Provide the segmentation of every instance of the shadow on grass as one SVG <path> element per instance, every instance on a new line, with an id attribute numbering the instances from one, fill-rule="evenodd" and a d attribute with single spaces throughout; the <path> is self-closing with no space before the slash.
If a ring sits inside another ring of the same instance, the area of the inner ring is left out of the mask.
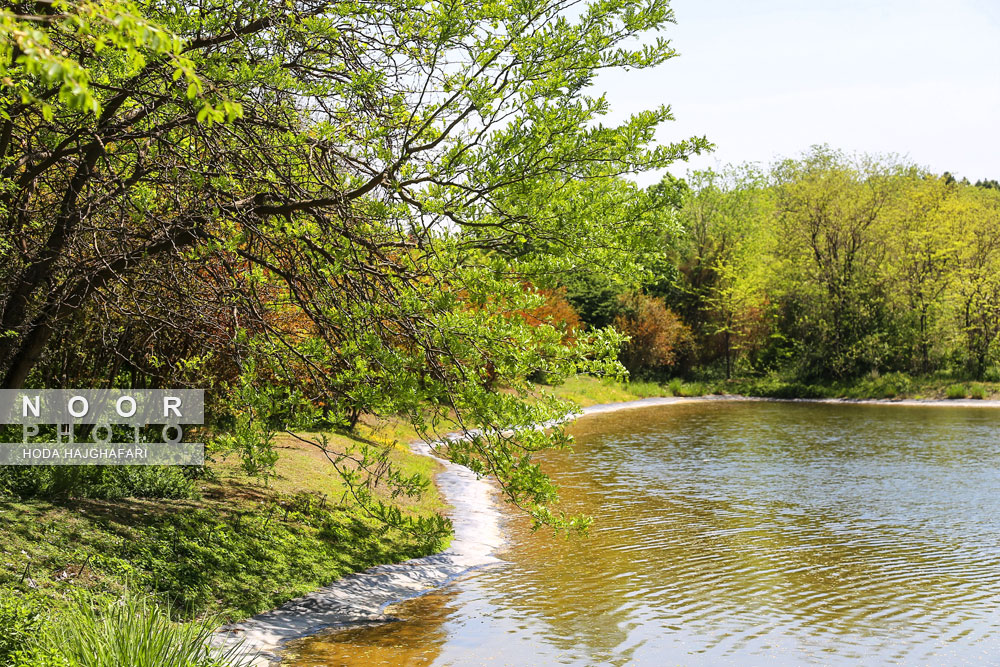
<path id="1" fill-rule="evenodd" d="M 437 541 L 413 537 L 363 518 L 352 508 L 311 509 L 306 513 L 264 497 L 255 503 L 249 493 L 239 503 L 181 500 L 131 500 L 121 501 L 77 500 L 0 502 L 0 515 L 5 541 L 0 579 L 5 585 L 18 587 L 30 584 L 53 591 L 69 585 L 114 590 L 127 585 L 152 592 L 169 601 L 180 619 L 218 612 L 229 618 L 244 618 L 329 583 L 346 574 L 375 565 L 430 554 L 439 547 Z M 29 563 L 29 574 L 21 579 L 23 563 Z"/>

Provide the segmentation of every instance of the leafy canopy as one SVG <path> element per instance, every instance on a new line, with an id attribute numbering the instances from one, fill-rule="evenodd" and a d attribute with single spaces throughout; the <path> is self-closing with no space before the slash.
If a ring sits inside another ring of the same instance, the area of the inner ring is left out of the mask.
<path id="1" fill-rule="evenodd" d="M 539 288 L 550 287 L 556 274 L 598 266 L 627 283 L 644 271 L 634 258 L 657 247 L 673 228 L 662 198 L 637 188 L 621 176 L 664 166 L 709 147 L 703 138 L 655 146 L 654 132 L 672 114 L 665 105 L 634 115 L 619 125 L 604 124 L 609 102 L 590 88 L 599 71 L 651 68 L 676 55 L 659 31 L 674 19 L 665 0 L 443 2 L 286 0 L 178 0 L 20 2 L 0 12 L 0 225 L 0 368 L 4 386 L 111 383 L 126 375 L 160 385 L 193 378 L 198 384 L 232 385 L 252 367 L 255 380 L 285 386 L 284 400 L 346 429 L 362 414 L 405 413 L 429 438 L 448 420 L 469 438 L 443 448 L 451 459 L 498 478 L 506 497 L 542 522 L 556 522 L 553 490 L 531 455 L 566 438 L 529 427 L 565 414 L 571 407 L 550 398 L 531 404 L 528 374 L 617 373 L 617 335 L 599 330 L 568 343 L 557 326 L 525 322 L 519 315 L 540 305 Z"/>

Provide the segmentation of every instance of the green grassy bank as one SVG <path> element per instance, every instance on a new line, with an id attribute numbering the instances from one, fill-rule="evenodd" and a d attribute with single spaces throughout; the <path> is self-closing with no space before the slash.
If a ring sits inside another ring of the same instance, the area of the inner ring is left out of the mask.
<path id="1" fill-rule="evenodd" d="M 342 576 L 378 564 L 399 561 L 439 551 L 447 546 L 447 538 L 412 535 L 390 527 L 369 516 L 353 499 L 323 453 L 290 437 L 277 440 L 278 463 L 266 484 L 245 474 L 236 460 L 221 459 L 208 466 L 208 475 L 192 480 L 171 476 L 170 497 L 105 499 L 74 497 L 72 493 L 44 500 L 20 498 L 8 489 L 0 501 L 0 656 L 0 665 L 80 665 L 117 664 L 70 656 L 59 649 L 68 639 L 55 632 L 90 609 L 108 607 L 110 601 L 140 599 L 148 613 L 171 616 L 171 620 L 210 619 L 213 623 L 245 618 L 325 585 Z M 402 512 L 422 517 L 446 509 L 433 484 L 418 500 L 396 498 L 392 501 Z M 432 476 L 438 464 L 397 444 L 390 455 L 404 473 Z M 377 439 L 412 435 L 401 424 L 391 424 L 377 434 L 365 427 L 366 436 Z M 351 445 L 345 436 L 329 436 L 332 450 Z"/>
<path id="2" fill-rule="evenodd" d="M 699 396 L 717 394 L 731 394 L 756 397 L 783 398 L 837 398 L 861 400 L 866 399 L 922 399 L 945 400 L 968 399 L 1000 399 L 1000 383 L 967 381 L 953 378 L 917 377 L 894 373 L 844 382 L 806 383 L 786 380 L 774 377 L 721 380 L 687 381 L 676 379 L 665 382 L 638 381 L 634 382 L 617 382 L 584 377 L 575 377 L 558 386 L 544 388 L 559 396 L 576 401 L 583 406 L 663 396 Z"/>

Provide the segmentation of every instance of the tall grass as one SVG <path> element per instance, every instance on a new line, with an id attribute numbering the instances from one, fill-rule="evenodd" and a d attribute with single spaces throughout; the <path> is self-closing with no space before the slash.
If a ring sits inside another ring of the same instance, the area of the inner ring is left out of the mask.
<path id="1" fill-rule="evenodd" d="M 686 382 L 678 378 L 673 378 L 666 387 L 671 395 L 681 397 L 693 397 L 702 396 L 711 393 L 712 389 L 708 384 L 701 382 Z"/>
<path id="2" fill-rule="evenodd" d="M 250 664 L 250 659 L 239 645 L 226 650 L 211 647 L 210 643 L 216 623 L 210 619 L 189 623 L 175 623 L 170 620 L 169 610 L 158 606 L 149 598 L 129 592 L 120 598 L 95 605 L 79 602 L 52 620 L 42 642 L 51 650 L 57 651 L 66 664 L 75 667 L 240 667 Z"/>

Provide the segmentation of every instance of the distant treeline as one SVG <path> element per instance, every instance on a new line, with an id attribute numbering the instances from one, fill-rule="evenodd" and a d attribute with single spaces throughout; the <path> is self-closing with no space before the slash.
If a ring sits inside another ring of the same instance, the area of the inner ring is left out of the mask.
<path id="1" fill-rule="evenodd" d="M 691 173 L 685 181 L 668 177 L 653 189 L 676 202 L 676 234 L 652 269 L 650 279 L 641 293 L 629 293 L 593 271 L 564 279 L 565 296 L 584 323 L 594 326 L 614 324 L 633 337 L 620 358 L 634 374 L 752 375 L 778 372 L 804 379 L 842 379 L 895 371 L 922 374 L 941 372 L 981 379 L 996 374 L 1000 348 L 1000 194 L 996 181 L 961 182 L 949 174 L 936 175 L 891 158 L 849 155 L 819 146 L 801 158 L 783 161 L 766 170 L 750 165 Z"/>

